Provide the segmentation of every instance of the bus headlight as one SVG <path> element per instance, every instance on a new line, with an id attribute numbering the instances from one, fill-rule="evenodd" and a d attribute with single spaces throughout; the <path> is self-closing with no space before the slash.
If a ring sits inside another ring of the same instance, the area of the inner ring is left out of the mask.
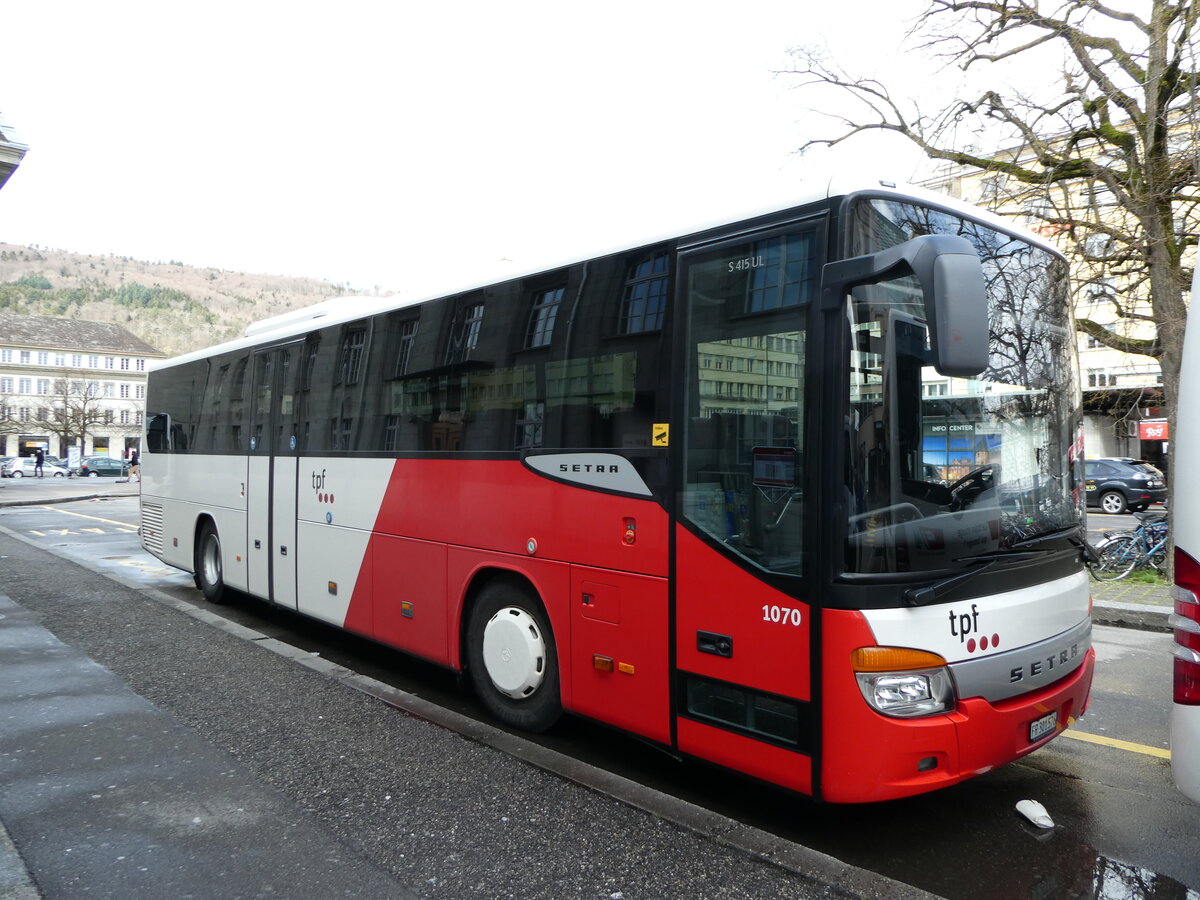
<path id="1" fill-rule="evenodd" d="M 852 655 L 853 666 L 860 690 L 867 703 L 878 712 L 891 717 L 908 718 L 937 714 L 953 708 L 955 701 L 952 681 L 944 659 L 936 654 L 905 648 L 883 647 L 870 647 L 857 649 Z"/>

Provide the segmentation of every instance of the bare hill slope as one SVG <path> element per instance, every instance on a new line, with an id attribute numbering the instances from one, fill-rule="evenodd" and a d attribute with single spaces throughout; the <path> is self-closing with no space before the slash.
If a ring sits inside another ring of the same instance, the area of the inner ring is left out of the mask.
<path id="1" fill-rule="evenodd" d="M 247 323 L 316 303 L 340 294 L 356 293 L 340 285 L 310 279 L 253 274 L 187 266 L 179 262 L 151 263 L 124 257 L 87 255 L 0 243 L 0 310 L 29 315 L 45 315 L 119 324 L 150 344 L 172 355 L 208 346 L 240 335 Z"/>

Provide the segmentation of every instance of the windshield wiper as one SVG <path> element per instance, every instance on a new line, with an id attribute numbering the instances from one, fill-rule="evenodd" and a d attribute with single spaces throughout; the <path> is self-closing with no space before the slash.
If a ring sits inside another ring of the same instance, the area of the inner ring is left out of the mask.
<path id="1" fill-rule="evenodd" d="M 1079 548 L 1086 564 L 1093 564 L 1099 561 L 1098 553 L 1080 532 L 1080 526 L 1076 524 L 1062 529 L 1018 541 L 1011 546 L 1015 548 L 1031 546 L 1056 540 L 1067 539 L 1074 545 Z"/>
<path id="2" fill-rule="evenodd" d="M 1075 524 L 1064 528 L 1020 540 L 1009 545 L 1014 548 L 1026 547 L 1077 536 L 1080 526 Z"/>
<path id="3" fill-rule="evenodd" d="M 906 606 L 921 606 L 933 603 L 951 588 L 988 570 L 1001 561 L 1007 561 L 1038 558 L 1045 552 L 1039 550 L 1021 551 L 998 550 L 971 556 L 957 557 L 953 561 L 980 564 L 979 567 L 925 586 L 906 589 L 901 596 Z"/>

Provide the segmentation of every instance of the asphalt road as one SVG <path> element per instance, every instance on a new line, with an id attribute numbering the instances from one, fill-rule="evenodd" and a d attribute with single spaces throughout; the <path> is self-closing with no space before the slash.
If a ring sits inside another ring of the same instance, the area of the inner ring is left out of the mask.
<path id="1" fill-rule="evenodd" d="M 1075 729 L 1024 760 L 950 790 L 895 803 L 863 807 L 828 807 L 755 785 L 703 766 L 678 763 L 634 740 L 584 721 L 571 720 L 543 740 L 544 745 L 804 846 L 948 897 L 1200 897 L 1200 855 L 1194 851 L 1200 812 L 1170 786 L 1166 747 L 1166 720 L 1170 694 L 1169 635 L 1097 627 L 1098 670 L 1091 708 Z M 141 553 L 136 541 L 136 504 L 130 500 L 0 511 L 0 524 L 34 543 L 86 561 L 88 566 L 205 606 L 188 578 Z M 255 628 L 451 709 L 483 717 L 448 674 L 245 598 L 220 611 Z M 1012 811 L 1017 799 L 1037 798 L 1050 810 L 1057 827 L 1045 833 L 1028 825 Z M 644 890 L 630 890 L 624 896 L 667 896 Z M 1131 528 L 1132 517 L 1110 517 Z M 756 893 L 729 893 L 733 896 L 776 896 Z"/>

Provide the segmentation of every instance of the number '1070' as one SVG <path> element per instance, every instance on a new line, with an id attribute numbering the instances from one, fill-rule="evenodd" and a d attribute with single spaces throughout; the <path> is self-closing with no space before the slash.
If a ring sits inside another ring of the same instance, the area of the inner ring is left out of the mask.
<path id="1" fill-rule="evenodd" d="M 786 625 L 800 626 L 802 622 L 801 609 L 784 607 L 776 605 L 762 605 L 763 621 Z"/>

